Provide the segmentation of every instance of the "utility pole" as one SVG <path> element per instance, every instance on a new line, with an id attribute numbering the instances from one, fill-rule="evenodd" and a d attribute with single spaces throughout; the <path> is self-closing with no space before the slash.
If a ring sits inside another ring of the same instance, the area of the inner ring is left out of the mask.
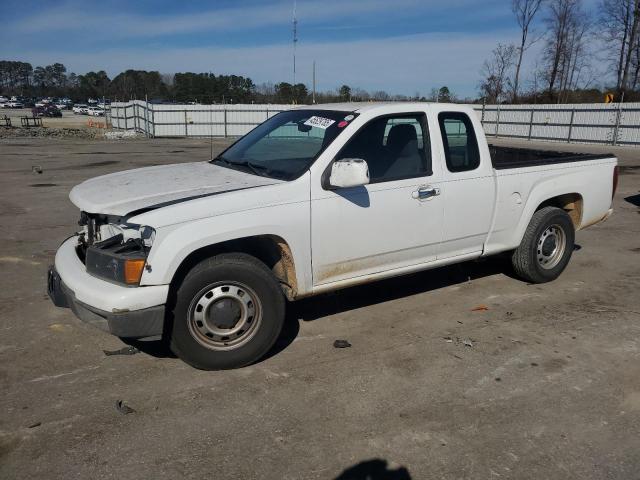
<path id="1" fill-rule="evenodd" d="M 313 64 L 313 80 L 312 99 L 312 104 L 316 104 L 316 63 L 314 59 Z"/>
<path id="2" fill-rule="evenodd" d="M 293 13 L 293 85 L 296 86 L 296 48 L 298 40 L 297 35 L 297 18 L 296 14 L 297 0 L 294 0 Z"/>

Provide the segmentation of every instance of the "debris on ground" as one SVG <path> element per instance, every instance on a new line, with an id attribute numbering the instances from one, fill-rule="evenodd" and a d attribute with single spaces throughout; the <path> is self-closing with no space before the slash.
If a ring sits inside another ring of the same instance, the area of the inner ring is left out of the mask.
<path id="1" fill-rule="evenodd" d="M 63 324 L 55 323 L 48 326 L 49 329 L 55 332 L 65 332 L 71 330 L 71 326 L 67 324 Z"/>
<path id="2" fill-rule="evenodd" d="M 116 130 L 114 131 L 108 131 L 104 133 L 104 137 L 109 140 L 114 140 L 132 138 L 141 138 L 144 136 L 138 132 L 134 130 Z"/>
<path id="3" fill-rule="evenodd" d="M 337 340 L 335 340 L 333 345 L 335 349 L 336 348 L 348 348 L 352 346 L 347 340 L 339 339 Z"/>
<path id="4" fill-rule="evenodd" d="M 135 347 L 131 346 L 127 346 L 120 349 L 111 351 L 109 350 L 103 350 L 103 352 L 106 356 L 123 355 L 133 355 L 141 352 L 140 351 L 140 350 Z"/>
<path id="5" fill-rule="evenodd" d="M 34 165 L 33 167 L 32 165 L 32 173 L 37 174 L 42 174 L 43 172 L 42 167 L 38 165 Z"/>
<path id="6" fill-rule="evenodd" d="M 464 346 L 471 347 L 473 347 L 473 342 L 469 339 L 464 339 L 462 342 Z"/>
<path id="7" fill-rule="evenodd" d="M 443 337 L 443 339 L 448 343 L 452 343 L 453 341 L 453 339 L 449 336 Z"/>
<path id="8" fill-rule="evenodd" d="M 124 415 L 130 414 L 135 412 L 135 410 L 127 405 L 123 400 L 117 400 L 115 404 L 115 407 L 118 412 Z"/>
<path id="9" fill-rule="evenodd" d="M 489 307 L 485 305 L 479 305 L 475 307 L 470 311 L 488 311 L 489 309 Z"/>
<path id="10" fill-rule="evenodd" d="M 30 429 L 32 428 L 35 428 L 41 426 L 41 422 L 36 422 L 31 424 L 26 427 Z"/>

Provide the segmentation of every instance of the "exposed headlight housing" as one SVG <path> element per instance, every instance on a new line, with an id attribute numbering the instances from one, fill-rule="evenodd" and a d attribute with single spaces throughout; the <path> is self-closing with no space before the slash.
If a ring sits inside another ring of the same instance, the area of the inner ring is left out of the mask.
<path id="1" fill-rule="evenodd" d="M 138 286 L 140 282 L 146 263 L 147 256 L 155 238 L 155 229 L 146 226 L 120 225 L 109 225 L 102 228 L 108 227 L 114 233 L 119 230 L 121 232 L 106 239 L 86 247 L 85 258 L 86 271 L 90 274 L 111 282 L 128 286 Z"/>

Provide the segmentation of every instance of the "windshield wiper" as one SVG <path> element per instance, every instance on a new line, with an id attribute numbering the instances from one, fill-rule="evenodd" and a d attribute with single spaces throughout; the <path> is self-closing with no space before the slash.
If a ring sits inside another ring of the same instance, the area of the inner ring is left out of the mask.
<path id="1" fill-rule="evenodd" d="M 269 176 L 266 172 L 270 170 L 269 168 L 259 165 L 253 163 L 249 161 L 230 161 L 221 156 L 220 156 L 215 159 L 215 161 L 220 161 L 228 165 L 236 167 L 243 167 L 247 170 L 256 175 L 261 176 Z"/>

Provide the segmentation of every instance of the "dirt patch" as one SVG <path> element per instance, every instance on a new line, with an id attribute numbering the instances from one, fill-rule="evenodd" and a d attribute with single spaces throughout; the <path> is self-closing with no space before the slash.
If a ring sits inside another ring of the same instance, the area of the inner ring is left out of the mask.
<path id="1" fill-rule="evenodd" d="M 0 200 L 0 215 L 12 215 L 12 216 L 24 214 L 26 212 L 24 208 L 8 201 Z"/>

